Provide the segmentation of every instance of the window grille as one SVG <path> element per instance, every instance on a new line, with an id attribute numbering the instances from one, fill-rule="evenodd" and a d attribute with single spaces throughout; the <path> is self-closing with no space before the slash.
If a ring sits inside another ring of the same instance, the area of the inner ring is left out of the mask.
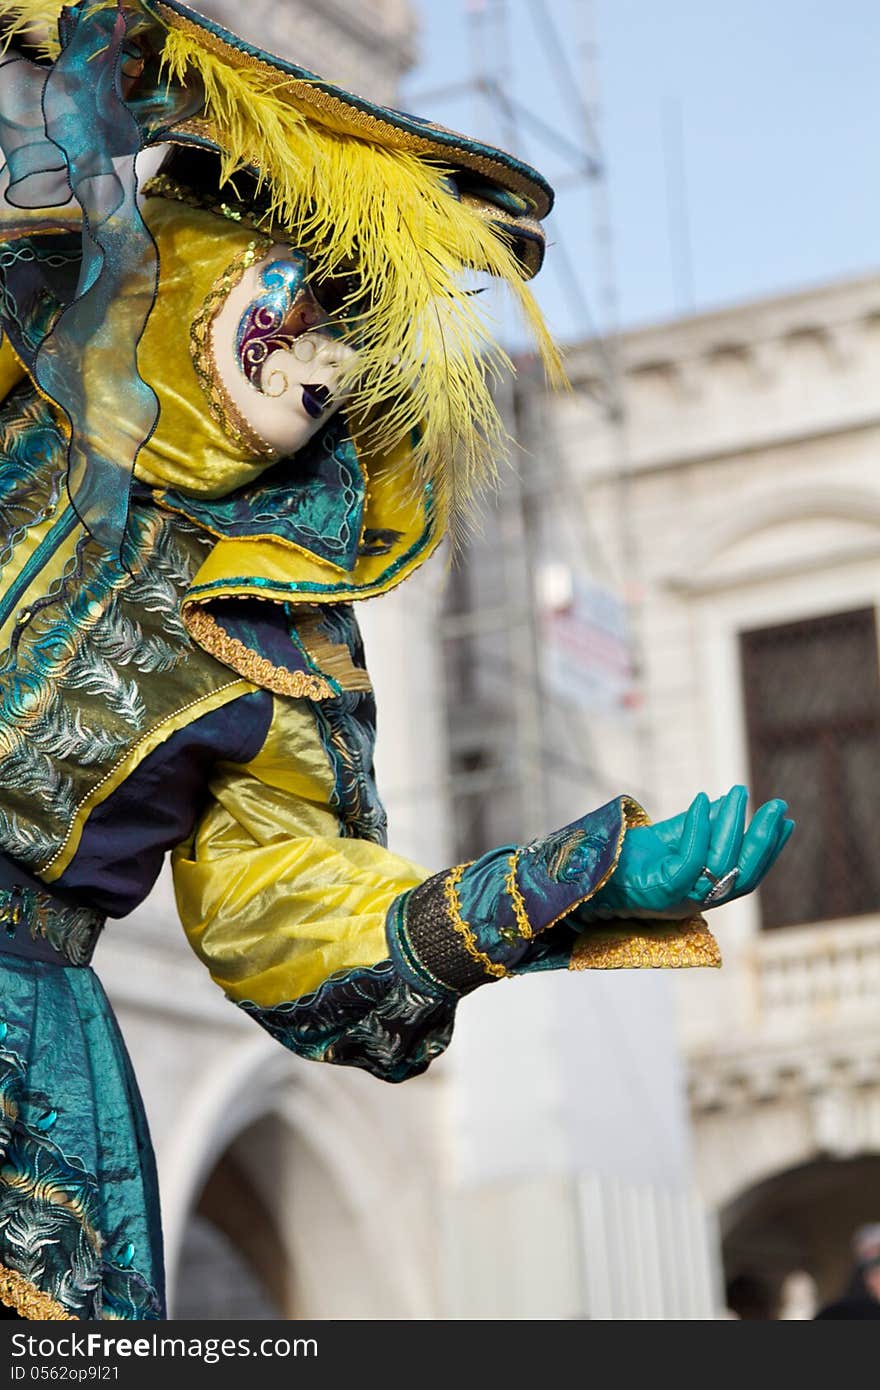
<path id="1" fill-rule="evenodd" d="M 762 927 L 773 928 L 880 912 L 880 675 L 875 609 L 868 608 L 740 634 L 743 686 L 754 806 L 774 796 L 785 797 L 798 826 L 791 842 L 759 891 Z"/>

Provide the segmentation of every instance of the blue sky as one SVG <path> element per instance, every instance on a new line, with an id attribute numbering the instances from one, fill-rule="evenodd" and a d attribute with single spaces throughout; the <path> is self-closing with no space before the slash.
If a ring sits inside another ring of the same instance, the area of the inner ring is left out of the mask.
<path id="1" fill-rule="evenodd" d="M 603 147 L 606 155 L 620 321 L 628 325 L 880 269 L 880 4 L 875 0 L 736 0 L 595 0 L 593 31 L 597 39 Z M 543 2 L 556 21 L 581 82 L 586 0 L 485 0 L 477 29 L 467 15 L 481 0 L 419 0 L 421 62 L 405 83 L 403 101 L 412 111 L 501 144 L 506 142 L 498 114 L 473 92 L 423 101 L 425 94 L 473 76 L 475 38 L 486 70 L 504 66 L 497 13 L 508 12 L 508 88 L 518 104 L 576 139 L 577 117 L 550 65 L 536 20 Z M 551 231 L 579 266 L 594 320 L 604 321 L 586 188 L 561 189 Z M 557 333 L 570 339 L 588 330 L 558 269 L 548 264 L 535 286 Z M 566 162 L 520 121 L 515 150 L 552 177 L 566 172 Z M 682 188 L 686 189 L 686 217 L 680 214 Z"/>

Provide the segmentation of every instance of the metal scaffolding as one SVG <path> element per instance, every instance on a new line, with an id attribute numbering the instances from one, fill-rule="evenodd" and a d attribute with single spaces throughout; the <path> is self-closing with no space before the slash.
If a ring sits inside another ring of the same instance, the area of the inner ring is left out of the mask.
<path id="1" fill-rule="evenodd" d="M 554 435 L 540 426 L 550 406 L 542 377 L 530 356 L 517 355 L 518 375 L 497 387 L 497 402 L 512 439 L 512 459 L 485 534 L 473 538 L 453 567 L 441 629 L 446 675 L 451 800 L 460 853 L 471 855 L 505 838 L 516 839 L 549 827 L 547 776 L 560 767 L 583 784 L 584 794 L 606 792 L 590 744 L 589 723 L 547 689 L 542 677 L 542 636 L 537 577 L 548 552 L 542 519 L 553 506 L 565 513 L 564 557 L 573 571 L 601 572 L 606 562 L 595 538 L 584 489 L 565 454 L 547 443 Z M 468 0 L 466 9 L 472 69 L 469 80 L 419 96 L 421 104 L 470 98 L 481 130 L 488 119 L 499 144 L 527 157 L 535 142 L 560 166 L 550 177 L 569 201 L 577 195 L 589 199 L 590 252 L 598 311 L 594 312 L 577 254 L 572 254 L 559 221 L 551 217 L 549 268 L 560 276 L 573 318 L 573 340 L 590 347 L 597 369 L 590 384 L 582 385 L 612 438 L 617 490 L 615 550 L 630 575 L 637 570 L 629 524 L 626 409 L 619 346 L 618 298 L 606 155 L 602 145 L 596 31 L 592 0 L 525 0 L 533 37 L 565 112 L 559 124 L 520 100 L 514 68 L 508 0 Z M 627 594 L 630 659 L 635 682 L 640 674 L 638 594 Z M 560 25 L 562 4 L 567 5 L 564 41 Z"/>

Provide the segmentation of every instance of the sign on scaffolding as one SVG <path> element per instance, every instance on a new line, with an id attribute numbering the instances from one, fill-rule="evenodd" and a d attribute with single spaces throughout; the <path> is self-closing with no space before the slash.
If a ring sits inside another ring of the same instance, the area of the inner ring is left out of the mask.
<path id="1" fill-rule="evenodd" d="M 565 564 L 551 564 L 542 568 L 539 579 L 544 682 L 553 693 L 585 710 L 608 713 L 622 712 L 631 707 L 633 700 L 633 672 L 626 603 L 618 592 L 572 570 Z"/>

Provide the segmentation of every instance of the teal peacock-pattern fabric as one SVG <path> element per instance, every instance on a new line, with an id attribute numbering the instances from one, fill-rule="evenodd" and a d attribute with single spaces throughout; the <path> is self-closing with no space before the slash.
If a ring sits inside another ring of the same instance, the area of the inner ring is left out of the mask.
<path id="1" fill-rule="evenodd" d="M 158 1319 L 162 1314 L 162 1245 L 155 1169 L 141 1102 L 128 1058 L 104 992 L 92 971 L 3 957 L 3 997 L 0 1003 L 0 1247 L 3 1257 L 0 1298 L 22 1310 L 22 1280 L 33 1289 L 33 1317 L 68 1316 L 79 1319 Z M 46 1313 L 43 1301 L 51 1300 L 61 1312 Z"/>

